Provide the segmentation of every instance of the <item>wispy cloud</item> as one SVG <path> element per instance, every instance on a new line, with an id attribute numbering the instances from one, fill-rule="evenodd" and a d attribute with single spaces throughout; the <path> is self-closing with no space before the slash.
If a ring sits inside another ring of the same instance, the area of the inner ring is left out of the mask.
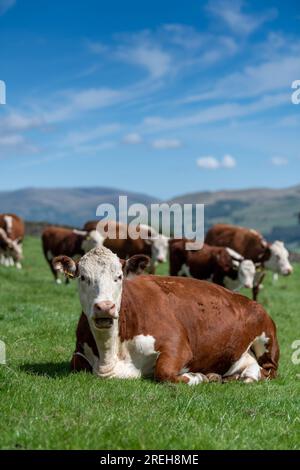
<path id="1" fill-rule="evenodd" d="M 277 166 L 279 167 L 288 165 L 288 159 L 284 157 L 278 156 L 276 156 L 271 159 L 271 161 L 272 165 Z"/>
<path id="2" fill-rule="evenodd" d="M 236 165 L 236 161 L 235 158 L 228 154 L 227 154 L 220 160 L 219 160 L 213 156 L 205 156 L 198 158 L 196 162 L 198 167 L 205 169 L 211 170 L 215 170 L 221 168 L 233 169 Z"/>
<path id="3" fill-rule="evenodd" d="M 259 28 L 263 23 L 275 19 L 277 15 L 277 11 L 274 7 L 261 14 L 253 14 L 245 12 L 246 3 L 241 0 L 210 0 L 205 9 L 214 17 L 222 21 L 229 29 L 238 34 L 245 35 L 249 35 Z"/>
<path id="4" fill-rule="evenodd" d="M 118 53 L 118 57 L 122 60 L 128 63 L 134 64 L 146 69 L 152 77 L 156 79 L 164 76 L 170 71 L 172 63 L 171 56 L 160 48 L 160 47 L 149 44 L 141 44 L 141 45 L 130 47 L 122 47 Z"/>
<path id="5" fill-rule="evenodd" d="M 64 140 L 66 144 L 73 145 L 77 145 L 95 141 L 108 135 L 113 134 L 120 130 L 121 126 L 117 123 L 108 124 L 97 126 L 91 129 L 91 128 L 79 131 L 74 131 L 67 134 Z"/>
<path id="6" fill-rule="evenodd" d="M 158 140 L 154 140 L 151 145 L 152 145 L 153 148 L 159 150 L 172 149 L 176 149 L 182 147 L 182 141 L 178 139 L 156 139 Z"/>
<path id="7" fill-rule="evenodd" d="M 123 143 L 130 145 L 135 145 L 139 144 L 143 142 L 143 138 L 142 137 L 139 133 L 129 133 L 123 137 Z"/>
<path id="8" fill-rule="evenodd" d="M 7 11 L 8 10 L 15 5 L 16 1 L 17 0 L 0 0 L 0 16 L 6 13 Z"/>

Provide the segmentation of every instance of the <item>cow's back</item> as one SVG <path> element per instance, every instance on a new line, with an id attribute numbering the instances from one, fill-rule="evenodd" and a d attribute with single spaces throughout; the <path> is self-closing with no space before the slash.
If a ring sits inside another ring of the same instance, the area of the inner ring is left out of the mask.
<path id="1" fill-rule="evenodd" d="M 228 247 L 236 251 L 247 259 L 250 259 L 255 262 L 260 260 L 260 256 L 262 256 L 266 249 L 266 243 L 261 234 L 256 231 L 242 227 L 224 224 L 217 224 L 208 231 L 204 242 L 210 245 Z"/>
<path id="2" fill-rule="evenodd" d="M 83 254 L 83 251 L 77 247 L 78 238 L 76 234 L 73 230 L 59 227 L 46 227 L 42 234 L 42 238 L 43 248 L 46 255 L 49 251 L 52 256 L 58 256 L 64 254 L 67 256 L 72 256 L 75 254 Z"/>

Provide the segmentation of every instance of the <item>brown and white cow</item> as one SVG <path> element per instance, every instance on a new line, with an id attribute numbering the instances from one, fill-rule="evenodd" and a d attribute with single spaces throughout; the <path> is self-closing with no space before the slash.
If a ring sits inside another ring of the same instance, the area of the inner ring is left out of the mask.
<path id="1" fill-rule="evenodd" d="M 268 243 L 260 233 L 255 230 L 249 229 L 242 227 L 225 224 L 217 224 L 210 229 L 207 234 L 205 239 L 205 243 L 216 246 L 224 246 L 229 247 L 236 251 L 246 258 L 251 260 L 260 267 L 263 271 L 257 273 L 257 277 L 253 291 L 253 297 L 256 299 L 259 290 L 259 286 L 263 279 L 264 275 L 264 268 L 280 275 L 287 276 L 293 273 L 293 268 L 289 261 L 289 254 L 283 242 L 279 241 Z"/>
<path id="2" fill-rule="evenodd" d="M 243 287 L 252 289 L 256 270 L 254 263 L 250 260 L 245 260 L 241 255 L 230 248 L 220 247 L 215 247 L 204 244 L 202 248 L 198 250 L 187 250 L 188 239 L 174 239 L 169 242 L 170 276 L 188 276 L 203 280 L 209 280 L 222 286 L 236 291 Z"/>
<path id="3" fill-rule="evenodd" d="M 23 247 L 22 245 L 24 237 L 25 231 L 25 226 L 23 220 L 15 214 L 7 213 L 3 214 L 0 214 L 0 263 L 7 266 L 15 265 L 19 269 L 22 267 L 21 262 L 23 258 Z"/>
<path id="4" fill-rule="evenodd" d="M 159 233 L 154 229 L 148 225 L 140 224 L 135 227 L 138 236 L 134 240 L 129 231 L 129 227 L 125 224 L 113 221 L 89 221 L 84 226 L 84 230 L 96 230 L 104 237 L 103 246 L 108 248 L 120 258 L 122 259 L 126 259 L 136 254 L 144 254 L 151 257 L 151 263 L 150 270 L 153 274 L 158 263 L 162 263 L 167 261 L 169 238 Z M 108 231 L 112 229 L 110 233 Z"/>
<path id="5" fill-rule="evenodd" d="M 102 378 L 123 378 L 154 377 L 159 381 L 183 382 L 192 385 L 207 381 L 211 375 L 228 379 L 234 377 L 246 382 L 258 381 L 264 378 L 274 378 L 278 367 L 279 351 L 275 325 L 262 306 L 241 295 L 233 293 L 217 285 L 195 279 L 142 275 L 125 281 L 121 263 L 118 257 L 103 246 L 92 250 L 81 258 L 78 263 L 66 256 L 61 256 L 53 260 L 54 268 L 68 275 L 79 279 L 79 295 L 84 317 L 80 321 L 77 332 L 83 339 L 83 354 L 87 359 L 94 374 Z M 95 343 L 89 343 L 89 328 Z M 125 262 L 131 264 L 131 258 Z"/>
<path id="6" fill-rule="evenodd" d="M 43 252 L 53 274 L 56 282 L 60 285 L 61 281 L 58 277 L 57 271 L 53 267 L 52 262 L 53 258 L 62 254 L 65 254 L 70 257 L 82 256 L 91 249 L 102 245 L 103 239 L 97 231 L 91 231 L 91 232 L 68 229 L 55 226 L 49 226 L 44 229 L 42 235 L 42 240 Z"/>

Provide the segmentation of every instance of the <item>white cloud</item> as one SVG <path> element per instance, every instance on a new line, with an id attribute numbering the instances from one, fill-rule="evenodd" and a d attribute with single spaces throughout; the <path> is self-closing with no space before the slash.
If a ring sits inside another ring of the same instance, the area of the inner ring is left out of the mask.
<path id="1" fill-rule="evenodd" d="M 236 161 L 234 157 L 228 154 L 226 154 L 223 158 L 221 165 L 222 166 L 226 168 L 234 168 L 236 165 Z"/>
<path id="2" fill-rule="evenodd" d="M 213 156 L 205 156 L 198 158 L 196 162 L 198 167 L 211 170 L 222 168 L 232 169 L 236 166 L 236 162 L 235 158 L 228 154 L 227 154 L 220 160 L 219 160 Z"/>
<path id="3" fill-rule="evenodd" d="M 4 14 L 9 9 L 15 5 L 16 1 L 17 0 L 0 0 L 0 16 Z"/>
<path id="4" fill-rule="evenodd" d="M 283 94 L 271 95 L 265 95 L 264 97 L 250 103 L 242 104 L 233 102 L 213 106 L 209 106 L 195 113 L 187 115 L 180 115 L 169 118 L 164 118 L 157 116 L 148 117 L 144 119 L 143 123 L 145 127 L 145 132 L 151 132 L 189 127 L 201 124 L 206 125 L 217 122 L 227 121 L 236 118 L 244 117 L 268 110 L 281 105 L 289 103 L 290 96 L 288 92 Z"/>
<path id="5" fill-rule="evenodd" d="M 273 8 L 260 15 L 256 15 L 244 12 L 243 9 L 245 2 L 241 0 L 210 0 L 206 7 L 207 11 L 213 16 L 219 19 L 230 29 L 237 34 L 248 35 L 252 33 L 260 27 L 265 22 L 275 19 L 277 15 L 277 10 Z"/>
<path id="6" fill-rule="evenodd" d="M 108 47 L 104 44 L 98 41 L 88 41 L 87 44 L 89 51 L 95 54 L 102 54 L 108 50 Z"/>
<path id="7" fill-rule="evenodd" d="M 197 164 L 200 168 L 209 169 L 217 169 L 220 167 L 220 163 L 215 157 L 211 156 L 205 156 L 197 159 Z"/>
<path id="8" fill-rule="evenodd" d="M 81 131 L 77 131 L 71 132 L 66 136 L 65 141 L 67 144 L 74 145 L 85 144 L 83 143 L 91 142 L 108 135 L 116 132 L 120 129 L 120 125 L 116 123 L 104 125 L 94 127 L 94 128 Z"/>
<path id="9" fill-rule="evenodd" d="M 143 44 L 136 46 L 122 46 L 118 53 L 118 57 L 125 62 L 134 64 L 142 67 L 146 69 L 154 79 L 160 78 L 168 73 L 171 67 L 171 63 L 172 63 L 170 55 L 157 46 L 149 44 Z"/>
<path id="10" fill-rule="evenodd" d="M 162 150 L 163 149 L 173 149 L 180 148 L 182 145 L 182 141 L 178 139 L 157 139 L 152 142 L 152 147 L 156 149 Z"/>
<path id="11" fill-rule="evenodd" d="M 10 135 L 0 136 L 0 146 L 16 146 L 23 143 L 24 141 L 24 140 L 23 136 L 16 134 L 12 134 Z"/>
<path id="12" fill-rule="evenodd" d="M 123 139 L 123 143 L 131 145 L 134 145 L 142 143 L 143 140 L 141 135 L 137 133 L 130 133 L 126 135 L 125 135 Z"/>
<path id="13" fill-rule="evenodd" d="M 275 166 L 286 166 L 288 163 L 288 159 L 284 157 L 276 156 L 271 159 L 271 163 Z"/>

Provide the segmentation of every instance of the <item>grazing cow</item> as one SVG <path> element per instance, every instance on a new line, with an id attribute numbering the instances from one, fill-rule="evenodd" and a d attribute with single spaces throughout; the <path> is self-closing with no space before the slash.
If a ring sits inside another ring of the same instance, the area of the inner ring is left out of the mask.
<path id="1" fill-rule="evenodd" d="M 259 265 L 262 271 L 257 273 L 257 277 L 253 291 L 253 296 L 256 300 L 259 291 L 259 287 L 265 275 L 264 270 L 265 269 L 284 276 L 288 276 L 293 272 L 293 268 L 289 261 L 289 254 L 282 241 L 276 241 L 271 244 L 266 241 L 260 233 L 254 230 L 241 227 L 224 224 L 217 224 L 210 229 L 206 236 L 205 241 L 208 245 L 221 246 L 226 246 L 231 248 L 239 253 L 246 258 L 252 260 L 255 264 Z"/>
<path id="2" fill-rule="evenodd" d="M 96 231 L 91 231 L 91 232 L 75 230 L 54 226 L 50 226 L 45 228 L 42 234 L 42 238 L 43 252 L 56 281 L 59 285 L 62 281 L 58 278 L 57 271 L 53 268 L 52 261 L 54 257 L 63 254 L 67 254 L 69 257 L 82 256 L 88 251 L 97 246 L 101 246 L 103 240 L 100 234 Z"/>
<path id="3" fill-rule="evenodd" d="M 158 263 L 162 263 L 167 261 L 168 247 L 169 238 L 159 233 L 148 225 L 140 224 L 136 227 L 136 231 L 140 234 L 137 239 L 133 239 L 130 235 L 128 226 L 122 223 L 111 221 L 106 222 L 89 221 L 84 225 L 84 230 L 98 230 L 104 238 L 103 246 L 107 247 L 121 259 L 126 259 L 136 254 L 144 254 L 151 257 L 150 273 L 154 273 Z M 107 232 L 109 228 L 113 228 L 112 236 L 108 236 Z"/>
<path id="4" fill-rule="evenodd" d="M 83 341 L 83 354 L 87 359 L 94 374 L 102 378 L 133 378 L 154 376 L 157 381 L 183 382 L 191 385 L 195 385 L 205 381 L 225 378 L 228 380 L 234 377 L 247 383 L 267 378 L 274 378 L 278 367 L 279 351 L 275 325 L 262 306 L 246 297 L 231 292 L 218 285 L 194 279 L 143 275 L 129 279 L 123 279 L 122 265 L 118 257 L 105 247 L 92 249 L 77 262 L 66 256 L 61 256 L 53 260 L 54 268 L 79 280 L 79 295 L 84 317 L 80 319 L 77 334 Z M 138 260 L 128 259 L 125 266 L 138 265 Z M 89 342 L 91 332 L 94 341 Z"/>
<path id="5" fill-rule="evenodd" d="M 19 269 L 22 267 L 21 262 L 23 258 L 23 249 L 22 245 L 24 237 L 25 231 L 25 226 L 23 220 L 15 214 L 8 213 L 6 214 L 0 214 L 0 253 L 1 263 L 7 266 L 14 265 Z"/>
<path id="6" fill-rule="evenodd" d="M 201 250 L 193 251 L 186 250 L 186 243 L 190 241 L 186 239 L 175 239 L 169 241 L 170 250 L 169 254 L 170 262 L 170 276 L 189 276 L 203 280 L 210 280 L 215 283 L 232 290 L 237 290 L 243 287 L 252 289 L 256 270 L 254 263 L 250 260 L 246 260 L 239 254 L 230 248 L 220 247 L 215 247 L 204 244 Z"/>

